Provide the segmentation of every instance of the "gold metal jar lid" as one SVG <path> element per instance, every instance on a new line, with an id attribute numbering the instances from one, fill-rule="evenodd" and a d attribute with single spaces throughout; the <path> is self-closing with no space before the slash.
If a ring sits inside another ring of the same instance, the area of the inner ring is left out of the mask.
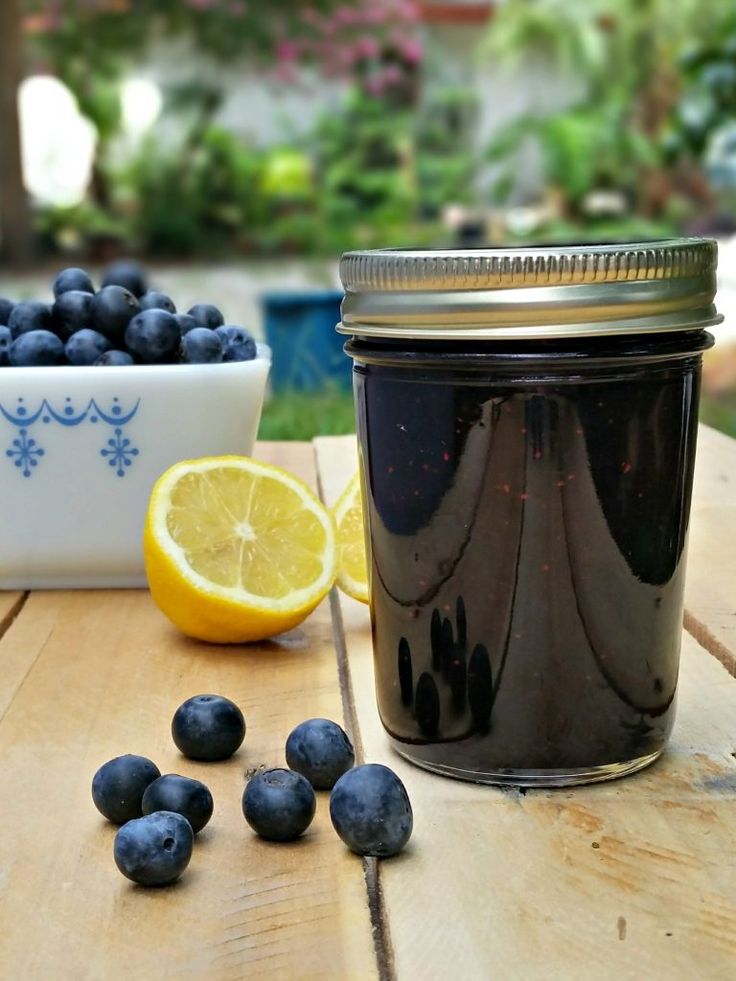
<path id="1" fill-rule="evenodd" d="M 420 339 L 544 338 L 645 333 L 700 329 L 722 322 L 715 308 L 717 243 L 709 239 L 683 238 L 645 243 L 464 250 L 379 250 L 348 252 L 341 257 L 340 274 L 345 292 L 340 333 L 369 337 Z"/>

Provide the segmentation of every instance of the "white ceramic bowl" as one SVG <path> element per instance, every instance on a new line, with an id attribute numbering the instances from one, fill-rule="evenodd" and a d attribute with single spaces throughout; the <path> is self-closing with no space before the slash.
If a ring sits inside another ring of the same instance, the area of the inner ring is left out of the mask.
<path id="1" fill-rule="evenodd" d="M 95 367 L 0 368 L 0 589 L 145 586 L 141 539 L 148 498 L 156 478 L 174 462 L 199 456 L 252 453 L 271 361 L 261 355 L 254 361 L 229 364 Z"/>

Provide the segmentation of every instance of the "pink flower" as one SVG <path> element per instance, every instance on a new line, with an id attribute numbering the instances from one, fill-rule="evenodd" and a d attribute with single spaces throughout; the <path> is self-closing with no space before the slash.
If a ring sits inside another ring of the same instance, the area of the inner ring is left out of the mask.
<path id="1" fill-rule="evenodd" d="M 380 52 L 380 46 L 375 37 L 366 35 L 362 37 L 356 42 L 354 50 L 359 58 L 370 59 L 376 58 Z"/>
<path id="2" fill-rule="evenodd" d="M 382 71 L 382 79 L 385 86 L 394 85 L 402 81 L 403 75 L 400 68 L 396 65 L 389 65 Z"/>
<path id="3" fill-rule="evenodd" d="M 276 46 L 276 51 L 277 59 L 282 63 L 288 63 L 296 61 L 298 59 L 300 52 L 299 46 L 296 42 L 287 40 L 280 40 Z"/>
<path id="4" fill-rule="evenodd" d="M 418 64 L 423 60 L 424 52 L 421 42 L 417 39 L 409 38 L 404 38 L 399 46 L 399 51 L 403 59 L 407 62 L 414 65 Z"/>
<path id="5" fill-rule="evenodd" d="M 337 8 L 333 15 L 335 23 L 339 25 L 351 25 L 356 23 L 356 16 L 360 18 L 360 11 L 350 7 L 346 6 Z"/>

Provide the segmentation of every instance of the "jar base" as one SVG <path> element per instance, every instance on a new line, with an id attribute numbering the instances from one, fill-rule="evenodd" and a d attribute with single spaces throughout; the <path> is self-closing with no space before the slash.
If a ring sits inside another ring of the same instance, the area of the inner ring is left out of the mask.
<path id="1" fill-rule="evenodd" d="M 589 784 L 612 780 L 634 773 L 650 765 L 658 759 L 663 752 L 663 748 L 647 755 L 628 761 L 588 767 L 552 769 L 526 769 L 504 768 L 486 771 L 468 770 L 423 759 L 410 754 L 402 743 L 390 738 L 391 745 L 404 759 L 421 768 L 436 774 L 474 783 L 531 788 L 555 788 Z"/>

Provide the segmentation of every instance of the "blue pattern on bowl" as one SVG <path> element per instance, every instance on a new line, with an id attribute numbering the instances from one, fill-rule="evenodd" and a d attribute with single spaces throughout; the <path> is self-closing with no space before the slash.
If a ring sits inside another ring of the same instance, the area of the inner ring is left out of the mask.
<path id="1" fill-rule="evenodd" d="M 63 410 L 55 409 L 45 397 L 35 411 L 29 412 L 22 398 L 18 398 L 18 405 L 13 409 L 8 409 L 0 403 L 0 414 L 17 429 L 18 435 L 5 452 L 7 457 L 26 478 L 32 475 L 45 451 L 35 438 L 29 435 L 30 428 L 40 421 L 46 425 L 55 422 L 65 427 L 77 426 L 88 420 L 93 425 L 100 421 L 113 427 L 113 436 L 107 439 L 106 445 L 98 452 L 115 471 L 118 477 L 123 477 L 135 458 L 139 455 L 139 450 L 124 433 L 123 427 L 132 420 L 138 411 L 141 401 L 139 397 L 131 409 L 125 411 L 115 396 L 109 410 L 103 410 L 94 398 L 90 399 L 85 408 L 78 412 L 73 407 L 71 398 L 67 396 Z"/>

